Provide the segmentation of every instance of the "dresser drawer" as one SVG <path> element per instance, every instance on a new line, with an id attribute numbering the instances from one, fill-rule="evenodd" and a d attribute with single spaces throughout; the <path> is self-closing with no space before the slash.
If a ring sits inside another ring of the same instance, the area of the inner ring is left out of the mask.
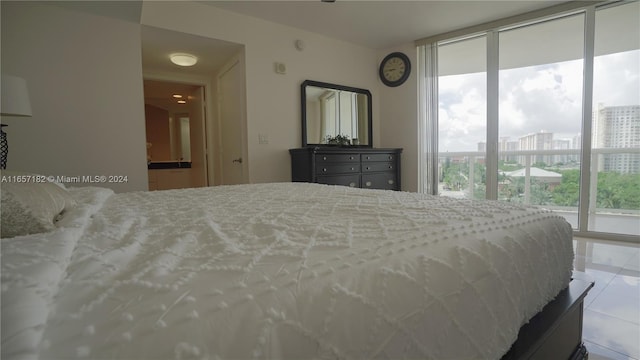
<path id="1" fill-rule="evenodd" d="M 354 187 L 360 187 L 360 174 L 356 175 L 331 176 L 317 176 L 317 183 L 331 185 L 340 185 Z"/>
<path id="2" fill-rule="evenodd" d="M 396 157 L 394 154 L 387 154 L 381 153 L 379 154 L 362 154 L 361 156 L 362 162 L 386 162 L 395 161 Z"/>
<path id="3" fill-rule="evenodd" d="M 339 162 L 360 163 L 360 154 L 316 154 L 315 157 L 316 164 L 321 164 L 328 163 Z"/>
<path id="4" fill-rule="evenodd" d="M 377 189 L 395 190 L 399 190 L 396 175 L 395 173 L 377 173 L 373 174 L 362 174 L 361 186 L 362 188 Z"/>
<path id="5" fill-rule="evenodd" d="M 317 175 L 332 174 L 341 174 L 356 173 L 360 173 L 360 164 L 358 163 L 345 164 L 335 163 L 328 163 L 324 164 L 316 164 L 316 171 Z"/>
<path id="6" fill-rule="evenodd" d="M 332 185 L 339 185 L 372 189 L 401 190 L 401 157 L 402 149 L 355 147 L 328 147 L 308 147 L 289 150 L 291 157 L 291 179 L 295 182 L 308 182 Z"/>
<path id="7" fill-rule="evenodd" d="M 362 166 L 362 172 L 374 172 L 391 171 L 395 171 L 395 164 L 392 162 L 386 162 L 384 163 L 363 163 Z"/>

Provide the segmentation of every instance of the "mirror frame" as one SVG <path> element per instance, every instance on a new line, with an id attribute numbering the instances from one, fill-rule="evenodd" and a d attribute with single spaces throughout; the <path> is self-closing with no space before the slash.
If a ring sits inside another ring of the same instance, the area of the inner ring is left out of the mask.
<path id="1" fill-rule="evenodd" d="M 349 145 L 352 147 L 371 148 L 373 147 L 372 116 L 372 96 L 370 90 L 340 85 L 310 80 L 304 80 L 301 85 L 301 108 L 302 130 L 302 147 L 309 147 L 332 146 L 325 144 L 319 144 L 307 143 L 307 130 L 306 97 L 306 87 L 310 86 L 326 88 L 337 90 L 348 91 L 366 95 L 367 99 L 367 110 L 368 114 L 367 119 L 368 131 L 367 129 L 368 137 L 368 143 L 365 145 Z"/>

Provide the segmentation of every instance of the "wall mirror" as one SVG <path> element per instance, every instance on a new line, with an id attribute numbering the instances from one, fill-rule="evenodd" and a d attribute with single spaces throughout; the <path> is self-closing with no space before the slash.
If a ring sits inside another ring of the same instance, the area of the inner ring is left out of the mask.
<path id="1" fill-rule="evenodd" d="M 191 147 L 192 125 L 192 109 L 191 104 L 195 102 L 195 94 L 200 89 L 200 85 L 193 85 L 144 79 L 145 121 L 147 155 L 148 163 L 169 162 L 183 162 L 188 163 L 192 161 Z"/>
<path id="2" fill-rule="evenodd" d="M 338 145 L 349 146 L 372 147 L 372 105 L 371 94 L 369 90 L 315 81 L 307 80 L 301 84 L 302 134 L 302 146 L 334 146 Z"/>
<path id="3" fill-rule="evenodd" d="M 164 109 L 145 104 L 145 120 L 147 147 L 147 158 L 148 162 L 191 162 L 191 148 L 190 119 L 188 113 L 169 113 Z"/>

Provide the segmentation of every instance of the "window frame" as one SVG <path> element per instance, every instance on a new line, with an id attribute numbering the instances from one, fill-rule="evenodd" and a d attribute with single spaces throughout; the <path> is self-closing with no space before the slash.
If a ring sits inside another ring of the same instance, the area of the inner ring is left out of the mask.
<path id="1" fill-rule="evenodd" d="M 497 200 L 498 196 L 499 130 L 498 126 L 499 104 L 499 32 L 582 14 L 584 18 L 583 74 L 581 151 L 580 156 L 580 184 L 578 210 L 578 227 L 573 232 L 577 236 L 636 242 L 640 242 L 638 235 L 631 235 L 600 232 L 589 230 L 589 205 L 597 189 L 591 180 L 593 95 L 594 77 L 596 11 L 618 5 L 625 5 L 624 1 L 604 2 L 584 2 L 576 1 L 476 26 L 417 40 L 419 81 L 418 87 L 419 119 L 418 124 L 419 136 L 418 173 L 420 177 L 418 191 L 436 195 L 438 191 L 437 167 L 438 163 L 438 91 L 437 50 L 439 46 L 479 36 L 486 36 L 487 46 L 487 115 L 486 160 L 486 199 Z"/>

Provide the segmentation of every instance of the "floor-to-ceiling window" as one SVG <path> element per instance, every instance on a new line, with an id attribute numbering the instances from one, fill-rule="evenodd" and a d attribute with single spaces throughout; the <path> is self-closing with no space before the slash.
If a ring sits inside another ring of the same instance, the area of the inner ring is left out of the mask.
<path id="1" fill-rule="evenodd" d="M 499 117 L 498 126 L 499 138 L 498 199 L 508 201 L 550 207 L 567 219 L 574 228 L 578 228 L 577 214 L 580 165 L 579 157 L 581 144 L 577 139 L 582 130 L 582 108 L 584 36 L 584 13 L 536 23 L 499 32 Z M 567 179 L 573 192 L 566 194 Z"/>
<path id="2" fill-rule="evenodd" d="M 613 7 L 603 8 L 595 12 L 594 70 L 593 75 L 592 144 L 590 193 L 588 228 L 591 231 L 614 233 L 626 233 L 635 228 L 635 234 L 640 233 L 640 222 L 638 216 L 640 205 L 640 21 L 640 3 L 636 2 Z"/>
<path id="3" fill-rule="evenodd" d="M 437 179 L 423 178 L 425 182 L 439 184 L 429 188 L 442 195 L 469 198 L 485 198 L 544 206 L 565 217 L 579 233 L 601 233 L 631 235 L 628 239 L 636 239 L 640 232 L 640 52 L 640 4 L 636 2 L 622 2 L 601 6 L 548 12 L 543 16 L 516 23 L 495 23 L 483 30 L 424 42 L 437 49 L 437 73 L 425 76 L 437 76 L 437 91 L 422 91 L 425 101 L 438 105 L 438 112 L 427 120 L 437 123 L 438 154 L 420 154 L 438 163 Z"/>
<path id="4" fill-rule="evenodd" d="M 484 166 L 487 122 L 486 113 L 486 36 L 480 36 L 440 45 L 438 51 L 438 151 L 441 155 L 438 160 L 438 194 L 456 197 L 485 198 L 486 186 L 484 180 L 485 170 Z M 458 60 L 463 58 L 467 60 L 462 65 Z"/>

